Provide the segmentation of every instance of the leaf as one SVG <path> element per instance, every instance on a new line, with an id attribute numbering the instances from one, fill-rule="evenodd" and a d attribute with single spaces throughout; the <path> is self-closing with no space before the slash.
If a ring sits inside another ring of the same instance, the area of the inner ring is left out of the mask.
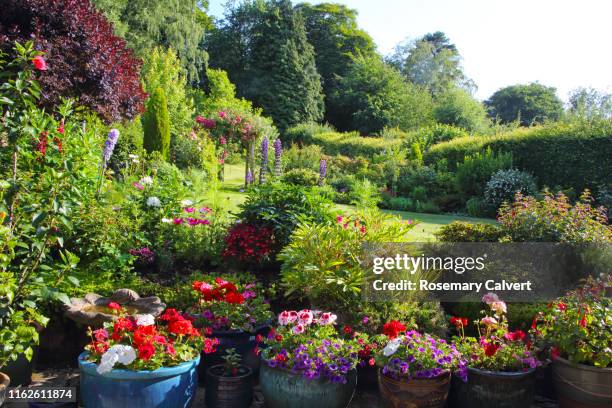
<path id="1" fill-rule="evenodd" d="M 45 211 L 42 211 L 34 216 L 32 222 L 33 226 L 37 227 L 46 217 L 49 214 Z"/>

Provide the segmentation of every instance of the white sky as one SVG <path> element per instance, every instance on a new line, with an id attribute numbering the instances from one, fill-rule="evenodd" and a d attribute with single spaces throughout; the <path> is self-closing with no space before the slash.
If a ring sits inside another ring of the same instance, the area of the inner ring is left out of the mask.
<path id="1" fill-rule="evenodd" d="M 359 11 L 359 25 L 373 37 L 381 53 L 388 54 L 396 44 L 407 37 L 416 38 L 428 32 L 443 31 L 458 48 L 463 58 L 464 71 L 478 84 L 477 98 L 486 99 L 496 90 L 504 86 L 535 81 L 557 88 L 559 96 L 566 101 L 569 91 L 579 86 L 588 86 L 612 92 L 612 0 L 365 0 L 334 0 Z M 215 16 L 222 17 L 224 0 L 211 0 L 210 11 Z"/>

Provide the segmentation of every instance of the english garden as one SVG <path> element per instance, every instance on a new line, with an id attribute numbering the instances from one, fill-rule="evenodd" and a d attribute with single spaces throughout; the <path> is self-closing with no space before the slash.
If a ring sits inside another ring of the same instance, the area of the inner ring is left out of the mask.
<path id="1" fill-rule="evenodd" d="M 438 302 L 425 295 L 445 285 L 416 265 L 413 273 L 420 277 L 421 291 L 401 290 L 401 297 L 383 302 L 368 301 L 361 292 L 375 274 L 361 266 L 367 246 L 418 242 L 499 243 L 545 242 L 579 248 L 586 244 L 609 248 L 612 238 L 607 209 L 612 205 L 612 96 L 592 89 L 576 89 L 565 107 L 552 88 L 536 83 L 504 88 L 483 103 L 473 98 L 455 45 L 441 32 L 427 34 L 390 56 L 382 57 L 370 36 L 357 25 L 356 12 L 340 4 L 293 4 L 287 0 L 244 1 L 227 4 L 225 19 L 213 19 L 199 1 L 4 0 L 0 24 L 0 406 L 140 408 L 218 407 L 329 408 L 359 407 L 365 395 L 372 407 L 528 408 L 545 399 L 551 406 L 601 408 L 612 407 L 612 281 L 608 251 L 583 251 L 582 265 L 597 265 L 598 274 L 561 276 L 572 285 L 568 292 L 544 301 L 506 302 L 501 291 L 530 291 L 528 280 L 490 281 L 472 289 L 479 301 Z M 79 377 L 74 396 L 30 384 L 33 374 L 70 366 Z"/>

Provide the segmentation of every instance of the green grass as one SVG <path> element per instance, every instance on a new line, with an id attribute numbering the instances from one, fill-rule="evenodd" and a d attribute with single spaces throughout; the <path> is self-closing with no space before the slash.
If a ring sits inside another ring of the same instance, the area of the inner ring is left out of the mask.
<path id="1" fill-rule="evenodd" d="M 404 220 L 412 220 L 416 222 L 415 226 L 408 235 L 408 238 L 415 242 L 425 242 L 435 240 L 434 233 L 443 226 L 455 221 L 490 223 L 496 222 L 491 219 L 468 217 L 453 215 L 430 214 L 401 211 L 383 210 L 383 212 L 394 215 Z M 243 187 L 244 179 L 244 164 L 225 165 L 225 180 L 220 193 L 222 197 L 227 199 L 230 211 L 234 212 L 238 209 L 238 205 L 242 203 L 245 199 L 244 193 L 240 191 Z M 339 210 L 345 212 L 350 212 L 354 211 L 354 206 L 337 204 L 334 206 Z"/>

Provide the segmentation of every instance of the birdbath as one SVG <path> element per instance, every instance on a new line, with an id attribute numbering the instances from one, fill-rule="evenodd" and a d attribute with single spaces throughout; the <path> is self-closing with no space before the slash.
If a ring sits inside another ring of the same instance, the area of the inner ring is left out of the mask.
<path id="1" fill-rule="evenodd" d="M 128 315 L 151 314 L 149 315 L 158 316 L 166 308 L 165 304 L 161 302 L 160 298 L 155 296 L 141 298 L 135 291 L 128 289 L 118 289 L 113 294 L 108 297 L 104 297 L 98 294 L 92 293 L 87 294 L 82 298 L 72 298 L 71 303 L 67 305 L 65 315 L 69 318 L 78 323 L 93 327 L 101 327 L 104 322 L 111 322 L 118 318 L 118 313 L 108 306 L 113 302 L 119 304 L 124 312 Z"/>

